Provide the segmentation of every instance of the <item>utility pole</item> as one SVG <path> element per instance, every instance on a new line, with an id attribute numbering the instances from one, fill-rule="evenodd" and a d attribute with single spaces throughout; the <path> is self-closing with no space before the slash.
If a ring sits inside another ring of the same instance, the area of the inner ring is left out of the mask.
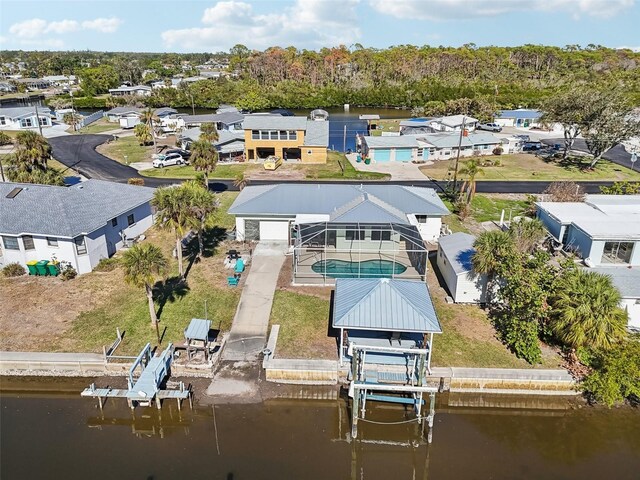
<path id="1" fill-rule="evenodd" d="M 347 126 L 345 123 L 344 127 L 343 140 L 343 153 L 347 152 L 346 151 L 346 140 L 347 130 Z"/>
<path id="2" fill-rule="evenodd" d="M 464 134 L 466 122 L 466 116 L 463 116 L 463 120 L 462 125 L 460 132 L 457 155 L 455 164 L 453 189 L 455 193 L 457 190 L 457 180 L 459 163 L 461 146 L 462 140 Z"/>

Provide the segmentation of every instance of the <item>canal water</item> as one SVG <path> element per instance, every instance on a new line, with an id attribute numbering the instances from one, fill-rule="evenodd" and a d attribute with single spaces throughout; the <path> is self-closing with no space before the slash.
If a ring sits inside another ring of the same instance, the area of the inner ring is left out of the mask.
<path id="1" fill-rule="evenodd" d="M 538 398 L 534 401 L 536 409 L 454 407 L 442 396 L 436 411 L 432 442 L 429 446 L 415 424 L 382 425 L 361 422 L 357 440 L 350 439 L 349 416 L 345 401 L 314 401 L 275 399 L 256 404 L 200 405 L 178 412 L 175 403 L 167 402 L 159 413 L 155 408 L 138 408 L 133 415 L 124 402 L 108 401 L 102 414 L 93 400 L 79 398 L 79 388 L 88 381 L 68 380 L 60 390 L 43 392 L 5 391 L 0 398 L 0 476 L 3 480 L 24 479 L 224 479 L 228 480 L 289 479 L 403 479 L 578 479 L 603 478 L 620 480 L 640 478 L 640 412 L 632 410 L 563 409 L 564 400 L 542 409 Z M 394 422 L 407 418 L 401 408 L 377 405 L 368 411 L 367 418 L 379 422 Z"/>

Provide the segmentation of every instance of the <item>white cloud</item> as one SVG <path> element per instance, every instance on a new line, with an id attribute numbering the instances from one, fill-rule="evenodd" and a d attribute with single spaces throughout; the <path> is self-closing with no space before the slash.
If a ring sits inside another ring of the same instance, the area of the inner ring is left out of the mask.
<path id="1" fill-rule="evenodd" d="M 74 20 L 63 20 L 61 21 L 55 21 L 51 22 L 46 26 L 45 31 L 47 33 L 52 32 L 58 34 L 62 34 L 77 31 L 79 28 L 79 23 Z"/>
<path id="2" fill-rule="evenodd" d="M 36 18 L 14 24 L 9 27 L 9 33 L 20 39 L 34 38 L 42 35 L 47 27 L 47 22 L 44 20 Z"/>
<path id="3" fill-rule="evenodd" d="M 123 22 L 120 18 L 112 17 L 110 18 L 97 18 L 93 20 L 85 21 L 82 22 L 82 28 L 86 30 L 92 30 L 97 31 L 103 33 L 112 33 L 116 31 Z"/>
<path id="4" fill-rule="evenodd" d="M 308 48 L 329 47 L 341 44 L 349 45 L 357 41 L 361 34 L 356 22 L 356 7 L 360 0 L 329 1 L 325 0 L 296 0 L 295 4 L 278 12 L 263 14 L 256 13 L 251 4 L 234 0 L 218 1 L 213 7 L 206 8 L 201 19 L 204 26 L 164 31 L 161 35 L 166 46 L 195 51 L 209 50 L 213 51 L 226 50 L 236 44 L 243 44 L 251 48 L 261 49 L 278 45 L 283 46 L 294 45 L 299 48 Z"/>
<path id="5" fill-rule="evenodd" d="M 635 4 L 635 0 L 485 0 L 370 0 L 370 5 L 376 10 L 381 13 L 404 19 L 441 20 L 467 19 L 482 16 L 495 16 L 512 12 L 539 11 L 569 13 L 575 18 L 584 15 L 606 18 L 614 16 L 631 7 Z"/>

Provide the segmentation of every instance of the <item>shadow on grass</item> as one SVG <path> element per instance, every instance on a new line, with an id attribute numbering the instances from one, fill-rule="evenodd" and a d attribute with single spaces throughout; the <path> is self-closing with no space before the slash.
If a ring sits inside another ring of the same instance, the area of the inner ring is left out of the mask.
<path id="1" fill-rule="evenodd" d="M 186 281 L 178 275 L 156 283 L 153 288 L 153 295 L 159 307 L 157 313 L 158 320 L 160 319 L 165 305 L 168 302 L 172 303 L 179 299 L 183 298 L 189 291 L 189 287 Z"/>
<path id="2" fill-rule="evenodd" d="M 203 244 L 203 250 L 202 257 L 207 258 L 211 257 L 216 254 L 218 245 L 226 238 L 227 234 L 226 229 L 217 226 L 205 231 L 202 238 Z M 195 235 L 183 249 L 184 258 L 188 263 L 187 267 L 185 270 L 185 278 L 187 277 L 193 264 L 200 261 L 200 245 L 198 235 Z"/>

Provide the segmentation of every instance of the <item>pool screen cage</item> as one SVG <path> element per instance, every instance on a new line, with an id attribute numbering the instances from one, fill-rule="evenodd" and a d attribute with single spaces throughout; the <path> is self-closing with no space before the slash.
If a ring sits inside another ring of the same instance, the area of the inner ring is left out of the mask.
<path id="1" fill-rule="evenodd" d="M 420 280 L 425 280 L 428 252 L 423 240 L 415 226 L 395 223 L 373 224 L 356 223 L 342 224 L 321 222 L 315 223 L 294 224 L 292 228 L 293 252 L 293 283 L 300 285 L 333 285 L 336 278 L 394 278 Z"/>

